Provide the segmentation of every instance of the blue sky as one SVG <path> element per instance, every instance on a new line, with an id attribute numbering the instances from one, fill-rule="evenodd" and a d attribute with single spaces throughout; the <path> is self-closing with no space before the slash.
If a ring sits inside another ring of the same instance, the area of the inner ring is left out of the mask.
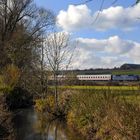
<path id="1" fill-rule="evenodd" d="M 76 57 L 74 67 L 77 68 L 83 68 L 106 67 L 111 67 L 118 66 L 124 63 L 140 63 L 140 56 L 138 52 L 140 52 L 140 22 L 138 18 L 140 17 L 140 5 L 133 7 L 134 0 L 118 0 L 118 2 L 112 5 L 113 0 L 105 0 L 102 11 L 99 16 L 99 17 L 95 23 L 94 22 L 100 6 L 102 1 L 103 0 L 95 0 L 85 5 L 84 4 L 80 5 L 74 5 L 79 4 L 83 2 L 84 0 L 53 0 L 35 0 L 36 4 L 47 9 L 51 9 L 56 15 L 58 20 L 58 29 L 66 31 L 72 33 L 72 37 L 80 42 L 78 46 L 77 53 L 80 56 L 77 59 Z"/>
<path id="2" fill-rule="evenodd" d="M 132 39 L 136 41 L 140 41 L 139 37 L 140 35 L 140 28 L 138 32 L 138 30 L 135 30 L 130 32 L 126 32 L 118 30 L 109 30 L 105 32 L 99 32 L 87 30 L 82 31 L 74 32 L 76 35 L 77 36 L 90 37 L 90 38 L 94 37 L 99 38 L 97 39 L 104 38 L 110 36 L 114 34 L 118 34 L 119 36 L 124 38 L 127 39 Z M 60 10 L 67 10 L 68 6 L 71 4 L 79 4 L 83 2 L 83 0 L 76 0 L 78 1 L 72 0 L 35 0 L 38 6 L 45 7 L 47 9 L 51 9 L 56 15 L 58 14 Z M 91 10 L 92 8 L 93 12 L 99 10 L 101 3 L 102 0 L 93 0 L 93 2 L 88 3 L 87 5 Z M 115 6 L 120 5 L 124 7 L 127 7 L 133 5 L 134 1 L 135 0 L 117 0 L 119 1 L 112 6 Z M 103 9 L 104 8 L 106 8 L 112 5 L 113 0 L 106 0 L 104 3 Z"/>
<path id="3" fill-rule="evenodd" d="M 42 6 L 48 9 L 52 9 L 53 11 L 57 13 L 61 10 L 64 9 L 66 10 L 68 6 L 68 5 L 73 4 L 79 4 L 83 3 L 84 0 L 36 0 L 34 1 L 38 4 L 36 5 Z M 117 5 L 121 5 L 125 7 L 127 7 L 133 5 L 133 4 L 135 0 L 118 0 L 113 6 Z M 92 9 L 95 10 L 99 9 L 100 5 L 102 0 L 93 0 L 93 2 L 89 2 L 87 5 Z M 104 5 L 103 7 L 106 8 L 112 5 L 112 2 L 115 0 L 105 0 Z"/>

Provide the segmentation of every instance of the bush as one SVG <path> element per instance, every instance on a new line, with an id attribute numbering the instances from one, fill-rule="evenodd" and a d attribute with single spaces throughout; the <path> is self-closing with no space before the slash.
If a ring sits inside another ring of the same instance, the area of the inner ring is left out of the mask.
<path id="1" fill-rule="evenodd" d="M 48 96 L 47 98 L 43 99 L 36 99 L 35 102 L 35 109 L 39 112 L 43 112 L 41 113 L 45 112 L 49 112 L 48 113 L 54 112 L 51 110 L 54 110 L 55 105 L 54 101 L 54 97 L 52 96 Z"/>
<path id="2" fill-rule="evenodd" d="M 41 113 L 45 112 L 48 113 L 50 117 L 56 118 L 60 118 L 65 119 L 66 114 L 67 115 L 69 108 L 70 94 L 68 92 L 70 91 L 66 91 L 60 95 L 59 96 L 59 101 L 58 106 L 56 106 L 55 101 L 55 100 L 54 96 L 50 95 L 48 96 L 44 99 L 39 99 L 35 100 L 35 109 L 39 112 L 43 112 Z"/>
<path id="3" fill-rule="evenodd" d="M 15 87 L 17 83 L 20 76 L 20 70 L 18 69 L 19 68 L 13 65 L 9 65 L 7 66 L 3 69 L 2 76 L 1 75 L 3 83 L 7 86 L 13 88 Z"/>
<path id="4" fill-rule="evenodd" d="M 4 93 L 8 93 L 17 85 L 20 75 L 20 70 L 18 69 L 19 68 L 13 65 L 6 65 L 8 66 L 4 67 L 0 74 L 1 74 L 0 77 L 0 92 Z"/>

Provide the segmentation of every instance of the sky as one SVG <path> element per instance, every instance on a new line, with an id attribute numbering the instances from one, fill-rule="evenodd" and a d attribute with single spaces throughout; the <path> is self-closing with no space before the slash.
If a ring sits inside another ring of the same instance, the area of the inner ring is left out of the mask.
<path id="1" fill-rule="evenodd" d="M 61 31 L 65 31 L 71 34 L 72 38 L 78 42 L 73 60 L 73 68 L 79 69 L 96 68 L 107 68 L 118 67 L 125 63 L 133 63 L 137 64 L 140 63 L 140 8 L 140 4 L 133 6 L 135 0 L 119 0 L 115 3 L 112 2 L 115 0 L 105 0 L 102 6 L 102 10 L 100 11 L 102 0 L 94 0 L 86 4 L 82 2 L 85 0 L 35 0 L 36 4 L 41 7 L 52 10 L 55 14 L 57 19 L 57 28 Z"/>

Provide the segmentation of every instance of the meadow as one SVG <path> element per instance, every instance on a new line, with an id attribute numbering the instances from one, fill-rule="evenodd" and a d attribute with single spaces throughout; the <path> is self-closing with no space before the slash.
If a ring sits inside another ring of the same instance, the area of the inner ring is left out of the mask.
<path id="1" fill-rule="evenodd" d="M 132 70 L 113 70 L 112 73 L 114 75 L 122 75 L 120 74 L 125 75 L 140 75 L 140 70 L 136 70 L 138 69 L 134 70 L 136 69 Z"/>
<path id="2" fill-rule="evenodd" d="M 60 89 L 68 89 L 83 90 L 125 90 L 129 91 L 136 90 L 140 90 L 140 86 L 59 86 Z"/>
<path id="3" fill-rule="evenodd" d="M 104 90 L 92 91 L 90 92 L 88 90 L 81 92 L 81 91 L 76 93 L 72 95 L 70 103 L 70 110 L 68 111 L 67 120 L 68 125 L 69 125 L 75 129 L 80 133 L 86 137 L 86 139 L 94 140 L 95 139 L 113 140 L 128 139 L 134 139 L 136 140 L 140 138 L 140 95 L 139 91 L 126 91 L 122 90 L 118 91 L 114 90 Z"/>

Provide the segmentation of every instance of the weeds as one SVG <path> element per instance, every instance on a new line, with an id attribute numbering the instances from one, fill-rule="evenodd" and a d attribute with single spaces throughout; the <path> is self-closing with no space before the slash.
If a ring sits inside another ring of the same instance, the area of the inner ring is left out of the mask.
<path id="1" fill-rule="evenodd" d="M 89 138 L 90 140 L 93 139 L 93 140 L 100 139 L 109 140 L 107 139 L 120 140 L 120 139 L 139 140 L 140 138 L 140 108 L 139 104 L 133 104 L 116 95 L 111 91 L 104 91 L 104 92 L 96 94 L 97 93 L 78 93 L 72 96 L 70 105 L 71 105 L 70 111 L 68 113 L 67 117 L 67 121 L 68 125 L 69 125 L 75 129 L 83 135 Z"/>

